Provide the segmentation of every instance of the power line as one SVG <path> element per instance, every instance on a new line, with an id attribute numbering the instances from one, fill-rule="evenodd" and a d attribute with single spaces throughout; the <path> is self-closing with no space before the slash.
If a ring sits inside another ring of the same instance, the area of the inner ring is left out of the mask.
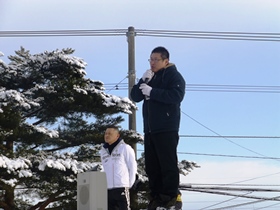
<path id="1" fill-rule="evenodd" d="M 211 35 L 205 36 L 200 36 L 182 35 L 178 36 L 174 35 L 167 35 L 161 34 L 163 35 L 156 34 L 158 35 L 150 34 L 151 35 L 145 34 L 147 35 L 141 35 L 144 36 L 158 37 L 165 38 L 183 38 L 200 39 L 207 39 L 224 40 L 231 40 L 248 41 L 264 41 L 279 42 L 280 40 L 279 38 L 272 39 L 264 38 L 260 37 L 262 38 L 240 38 L 237 36 L 228 37 L 224 37 L 210 36 Z"/>
<path id="2" fill-rule="evenodd" d="M 275 197 L 271 198 L 262 197 L 258 196 L 252 196 L 236 194 L 225 192 L 226 191 L 249 191 L 241 188 L 239 189 L 230 188 L 221 190 L 222 191 L 217 191 L 219 190 L 218 188 L 214 189 L 210 189 L 204 188 L 202 189 L 194 187 L 188 187 L 180 186 L 180 189 L 190 191 L 200 192 L 205 193 L 216 194 L 220 195 L 233 196 L 246 198 L 262 200 L 273 201 L 280 201 L 280 196 Z M 263 189 L 254 189 L 256 190 L 251 189 L 254 191 L 266 191 Z M 279 190 L 274 190 L 276 191 L 270 190 L 268 191 L 271 192 L 279 192 Z"/>
<path id="3" fill-rule="evenodd" d="M 227 206 L 226 207 L 211 209 L 214 210 L 219 210 L 233 208 L 246 205 L 250 205 L 261 202 L 268 201 L 280 201 L 280 200 L 278 200 L 280 197 L 280 196 L 275 196 L 277 197 L 267 198 L 257 198 L 260 200 L 256 201 L 255 201 L 244 203 L 239 204 L 235 205 Z M 246 197 L 244 196 L 238 196 L 241 197 Z"/>
<path id="4" fill-rule="evenodd" d="M 202 31 L 189 31 L 157 30 L 135 29 L 136 36 L 145 36 L 160 37 L 181 38 L 204 39 L 232 40 L 253 41 L 265 41 L 280 42 L 280 33 L 263 33 L 241 32 L 224 32 Z M 107 29 L 103 30 L 61 30 L 25 31 L 0 31 L 0 37 L 12 38 L 13 37 L 39 37 L 62 36 L 125 36 L 127 33 L 127 29 Z"/>
<path id="5" fill-rule="evenodd" d="M 266 178 L 267 177 L 276 175 L 280 174 L 280 172 L 276 172 L 278 173 L 270 174 L 266 175 L 253 178 L 240 181 L 231 183 L 232 184 L 234 184 L 246 182 L 258 179 L 262 178 Z"/>
<path id="6" fill-rule="evenodd" d="M 279 203 L 277 203 L 275 204 L 269 205 L 264 207 L 256 208 L 254 209 L 256 210 L 265 209 L 266 208 L 275 206 L 280 205 Z"/>
<path id="7" fill-rule="evenodd" d="M 252 156 L 248 156 L 232 155 L 216 154 L 203 153 L 199 153 L 183 152 L 177 152 L 177 154 L 186 155 L 191 155 L 206 156 L 210 156 L 223 157 L 236 158 L 240 158 L 257 159 L 267 159 L 280 161 L 280 158 L 276 157 L 268 157 Z M 143 152 L 145 150 L 136 150 L 139 152 Z"/>
<path id="8" fill-rule="evenodd" d="M 186 86 L 186 90 L 193 91 L 206 91 L 225 92 L 267 92 L 274 93 L 272 92 L 279 93 L 280 93 L 280 86 L 272 86 L 248 85 L 225 85 L 220 84 L 216 85 L 206 84 L 187 84 Z"/>
<path id="9" fill-rule="evenodd" d="M 123 79 L 113 87 L 107 91 L 107 93 L 114 89 L 115 87 L 119 87 L 117 86 L 122 83 L 124 80 L 128 78 L 128 76 L 127 76 Z"/>
<path id="10" fill-rule="evenodd" d="M 223 135 L 219 136 L 207 135 L 179 135 L 180 137 L 191 138 L 237 138 L 241 139 L 239 138 L 246 139 L 280 139 L 280 136 L 227 136 Z"/>
<path id="11" fill-rule="evenodd" d="M 190 185 L 192 186 L 182 184 L 182 185 L 179 186 L 183 189 L 185 188 L 189 188 L 201 190 L 211 190 L 228 191 L 241 191 L 258 192 L 280 192 L 280 189 L 276 189 L 262 188 L 255 188 L 249 187 L 251 188 L 246 187 L 240 188 L 242 187 L 222 187 L 214 186 L 208 187 L 194 186 Z"/>
<path id="12" fill-rule="evenodd" d="M 202 35 L 200 34 L 209 35 L 207 34 L 216 35 L 226 35 L 230 36 L 234 35 L 236 36 L 240 35 L 245 36 L 258 36 L 265 37 L 276 36 L 276 37 L 280 36 L 280 33 L 276 33 L 260 32 L 231 32 L 211 31 L 195 31 L 177 30 L 154 30 L 140 29 L 136 29 L 136 32 L 141 33 L 161 34 L 171 34 L 180 35 L 189 34 Z"/>
<path id="13" fill-rule="evenodd" d="M 245 156 L 231 155 L 215 154 L 198 153 L 180 152 L 176 152 L 179 154 L 197 155 L 202 156 L 211 156 L 222 157 L 237 158 L 241 158 L 256 159 L 267 159 L 280 161 L 280 158 L 274 157 L 268 157 L 252 156 Z"/>
<path id="14" fill-rule="evenodd" d="M 270 187 L 280 187 L 280 185 L 276 185 L 272 184 L 274 185 L 262 184 L 221 184 L 213 183 L 215 184 L 199 183 L 185 183 L 180 185 L 189 186 L 248 186 L 246 187 L 251 186 L 257 187 L 255 186 Z M 265 177 L 271 176 L 273 175 L 280 174 L 280 172 L 279 172 L 275 174 L 266 175 Z M 262 177 L 258 177 L 258 178 L 262 178 L 265 176 L 260 176 Z"/>
<path id="15" fill-rule="evenodd" d="M 280 196 L 273 197 L 271 198 L 267 197 L 253 196 L 248 195 L 248 193 L 244 194 L 237 194 L 226 192 L 224 191 L 248 191 L 248 189 L 243 188 L 245 189 L 239 188 L 241 189 L 232 188 L 224 189 L 216 188 L 214 189 L 200 188 L 188 186 L 181 186 L 180 184 L 180 189 L 183 190 L 198 192 L 203 193 L 207 193 L 220 195 L 231 196 L 238 198 L 243 198 L 256 199 L 257 201 L 250 202 L 229 206 L 218 208 L 213 209 L 211 210 L 216 210 L 227 209 L 241 206 L 254 204 L 257 203 L 265 201 L 280 201 Z M 267 191 L 264 189 L 251 189 L 250 192 L 255 191 Z M 279 192 L 280 190 L 267 189 L 268 191 L 266 192 Z M 209 205 L 208 207 L 202 208 L 205 209 L 206 209 L 210 207 Z"/>
<path id="16" fill-rule="evenodd" d="M 103 30 L 53 30 L 33 31 L 0 31 L 0 37 L 12 38 L 15 37 L 45 37 L 64 36 L 121 36 L 126 35 L 127 29 L 107 29 Z"/>
<path id="17" fill-rule="evenodd" d="M 229 200 L 232 200 L 241 197 L 257 199 L 261 199 L 263 201 L 267 201 L 267 199 L 271 200 L 269 199 L 271 198 L 267 198 L 252 196 L 247 196 L 249 193 L 242 195 L 238 195 L 230 193 L 226 193 L 222 191 L 249 191 L 250 193 L 258 191 L 275 192 L 276 192 L 280 191 L 280 189 L 276 189 L 252 188 L 252 187 L 248 188 L 248 186 L 252 186 L 256 187 L 257 186 L 271 186 L 275 187 L 280 185 L 259 185 L 245 184 L 247 185 L 241 184 L 235 184 L 249 181 L 257 179 L 271 176 L 280 174 L 280 172 L 276 173 L 267 175 L 253 178 L 254 179 L 244 180 L 239 182 L 228 184 L 193 184 L 195 183 L 187 184 L 180 184 L 181 188 L 186 190 L 191 188 L 194 190 L 188 190 L 191 191 L 197 191 L 203 193 L 209 193 L 221 195 L 234 196 L 234 198 Z M 223 201 L 225 202 L 220 202 L 210 206 L 208 206 L 202 209 L 207 209 L 211 207 L 219 205 L 219 204 L 227 202 L 228 201 Z M 247 186 L 247 187 L 242 188 L 238 188 L 235 186 Z M 212 187 L 199 187 L 205 185 L 209 185 Z M 228 207 L 224 207 L 220 209 L 228 209 Z M 225 186 L 233 186 L 235 187 L 223 187 Z M 246 204 L 242 204 L 243 205 L 248 205 L 247 202 Z M 240 204 L 238 204 L 238 205 L 242 205 Z M 219 186 L 224 186 L 222 187 Z M 261 201 L 256 201 L 259 202 Z"/>
<path id="18" fill-rule="evenodd" d="M 254 151 L 239 144 L 227 138 L 222 138 L 233 144 L 237 146 L 253 153 L 263 157 L 267 157 L 264 155 Z M 211 132 L 217 135 L 218 136 L 223 136 L 221 135 L 208 127 L 204 125 L 184 112 L 182 111 L 181 111 L 182 113 L 191 119 L 195 122 L 197 123 Z"/>
<path id="19" fill-rule="evenodd" d="M 143 30 L 139 29 L 138 31 L 137 29 L 135 30 L 138 36 L 145 36 L 162 37 L 183 38 L 207 39 L 239 40 L 252 41 L 272 41 L 279 42 L 280 40 L 280 33 L 261 33 L 239 32 L 221 32 L 199 31 L 182 31 L 160 30 Z"/>
<path id="20" fill-rule="evenodd" d="M 233 200 L 235 200 L 239 197 L 233 197 L 233 198 L 222 201 L 212 205 L 205 207 L 199 210 L 209 209 L 208 208 L 220 205 L 224 203 L 226 203 Z M 246 195 L 251 194 L 251 192 L 248 192 L 243 195 Z"/>
<path id="21" fill-rule="evenodd" d="M 280 86 L 266 86 L 246 85 L 221 85 L 201 84 L 187 84 L 186 87 L 186 91 L 191 91 L 212 92 L 241 92 L 260 93 L 280 93 Z M 106 83 L 108 84 L 104 84 L 105 89 L 110 88 L 110 90 L 126 90 L 128 89 L 127 85 L 129 84 L 127 83 Z"/>

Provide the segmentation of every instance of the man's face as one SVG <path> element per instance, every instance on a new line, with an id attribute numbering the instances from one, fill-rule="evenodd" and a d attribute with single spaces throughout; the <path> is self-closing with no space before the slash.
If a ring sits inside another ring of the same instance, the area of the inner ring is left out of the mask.
<path id="1" fill-rule="evenodd" d="M 105 142 L 109 144 L 110 145 L 114 143 L 114 142 L 118 140 L 119 136 L 120 136 L 118 130 L 117 130 L 113 128 L 107 128 L 105 132 L 104 137 Z"/>
<path id="2" fill-rule="evenodd" d="M 162 59 L 162 58 L 160 53 L 152 53 L 149 60 L 150 62 L 150 66 L 152 71 L 155 72 L 159 71 L 160 69 L 164 68 L 168 65 L 169 61 L 168 59 Z"/>

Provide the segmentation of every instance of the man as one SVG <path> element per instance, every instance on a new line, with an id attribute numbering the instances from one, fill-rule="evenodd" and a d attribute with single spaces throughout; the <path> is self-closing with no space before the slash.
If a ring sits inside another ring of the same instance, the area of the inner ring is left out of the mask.
<path id="1" fill-rule="evenodd" d="M 185 94 L 185 80 L 177 70 L 175 65 L 169 62 L 169 51 L 163 47 L 156 47 L 151 53 L 149 60 L 151 69 L 147 70 L 137 84 L 133 86 L 131 93 L 131 97 L 135 102 L 139 102 L 143 100 L 143 110 L 142 110 L 144 126 L 144 139 L 145 161 L 145 168 L 149 180 L 150 196 L 150 201 L 148 205 L 148 210 L 153 210 L 158 207 L 162 207 L 166 209 L 172 208 L 174 209 L 178 193 L 179 181 L 179 174 L 177 152 L 177 147 L 179 138 L 180 110 L 180 106 Z"/>
<path id="2" fill-rule="evenodd" d="M 131 146 L 127 144 L 121 139 L 118 127 L 114 126 L 109 126 L 105 132 L 104 138 L 105 142 L 102 147 L 100 151 L 101 159 L 104 170 L 106 174 L 107 181 L 108 195 L 108 210 L 130 210 L 130 203 L 129 190 L 132 186 L 134 184 L 137 170 L 137 164 L 134 151 Z"/>

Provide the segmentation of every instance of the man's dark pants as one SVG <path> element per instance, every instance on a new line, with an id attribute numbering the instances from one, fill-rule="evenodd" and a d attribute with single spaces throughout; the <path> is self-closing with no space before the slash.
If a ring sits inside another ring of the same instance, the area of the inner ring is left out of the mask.
<path id="1" fill-rule="evenodd" d="M 127 188 L 116 188 L 112 189 L 109 189 L 108 192 L 108 210 L 130 210 L 130 204 L 129 189 Z"/>
<path id="2" fill-rule="evenodd" d="M 179 137 L 177 132 L 163 132 L 161 133 L 150 134 L 145 134 L 144 140 L 145 156 L 145 167 L 147 175 L 149 179 L 149 185 L 151 192 L 151 196 L 154 197 L 160 195 L 166 195 L 172 198 L 177 196 L 178 192 L 179 182 L 179 174 L 177 152 L 177 148 Z"/>

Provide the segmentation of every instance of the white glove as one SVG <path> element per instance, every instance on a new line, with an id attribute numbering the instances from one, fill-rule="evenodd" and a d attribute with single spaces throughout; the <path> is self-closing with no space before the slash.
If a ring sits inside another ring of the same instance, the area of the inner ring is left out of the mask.
<path id="1" fill-rule="evenodd" d="M 154 73 L 151 69 L 147 69 L 149 70 L 145 70 L 147 71 L 143 74 L 142 79 L 145 83 L 148 83 L 152 78 L 154 74 Z"/>
<path id="2" fill-rule="evenodd" d="M 151 87 L 145 83 L 142 83 L 139 88 L 140 89 L 141 89 L 143 95 L 148 96 L 150 96 L 150 93 L 152 89 L 152 87 Z"/>

